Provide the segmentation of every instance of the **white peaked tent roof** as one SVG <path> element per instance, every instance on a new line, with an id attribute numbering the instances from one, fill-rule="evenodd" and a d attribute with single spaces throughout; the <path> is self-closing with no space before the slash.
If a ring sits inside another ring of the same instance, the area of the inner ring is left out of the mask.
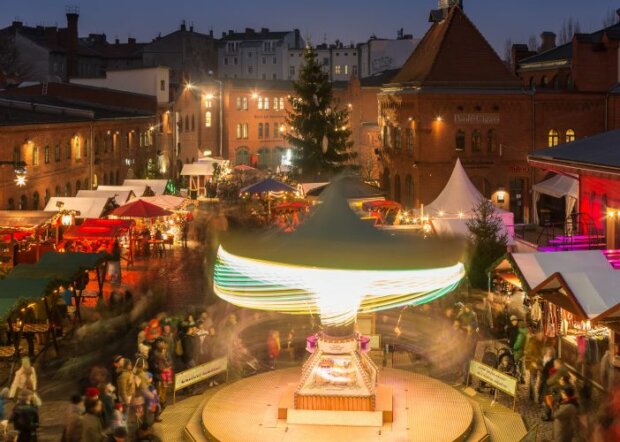
<path id="1" fill-rule="evenodd" d="M 546 180 L 532 186 L 532 189 L 537 192 L 559 198 L 568 196 L 578 200 L 579 194 L 579 184 L 578 179 L 558 174 Z"/>
<path id="2" fill-rule="evenodd" d="M 469 178 L 458 158 L 449 180 L 444 188 L 437 198 L 432 202 L 424 207 L 424 213 L 431 216 L 452 218 L 455 217 L 471 218 L 472 209 L 485 199 L 483 195 L 479 192 Z"/>
<path id="3" fill-rule="evenodd" d="M 76 195 L 76 197 L 91 198 L 110 198 L 114 199 L 115 203 L 120 206 L 125 204 L 131 198 L 135 196 L 132 191 L 129 190 L 119 191 L 93 190 L 79 190 Z"/>
<path id="4" fill-rule="evenodd" d="M 115 191 L 113 192 L 131 191 L 137 197 L 143 196 L 146 191 L 148 186 L 144 185 L 120 186 L 122 185 L 100 185 L 97 187 L 97 191 Z"/>
<path id="5" fill-rule="evenodd" d="M 80 213 L 75 217 L 79 218 L 99 218 L 103 214 L 109 199 L 108 197 L 97 198 L 93 197 L 51 197 L 44 209 L 45 212 L 57 212 L 62 209 L 65 210 L 72 210 Z M 63 203 L 61 209 L 57 205 L 58 201 Z"/>
<path id="6" fill-rule="evenodd" d="M 163 195 L 165 191 L 168 180 L 166 179 L 125 179 L 122 186 L 148 186 L 152 190 L 155 195 Z"/>

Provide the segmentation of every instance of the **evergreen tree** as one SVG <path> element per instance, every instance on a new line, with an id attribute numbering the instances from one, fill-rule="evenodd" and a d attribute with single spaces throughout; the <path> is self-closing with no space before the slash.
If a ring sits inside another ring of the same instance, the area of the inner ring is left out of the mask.
<path id="1" fill-rule="evenodd" d="M 287 124 L 292 128 L 287 135 L 287 139 L 296 149 L 294 156 L 294 164 L 298 169 L 299 173 L 307 177 L 329 174 L 336 172 L 347 166 L 351 166 L 351 160 L 355 158 L 355 153 L 351 151 L 353 143 L 349 140 L 351 133 L 348 127 L 348 109 L 337 109 L 332 103 L 333 96 L 332 87 L 327 74 L 323 70 L 316 58 L 316 53 L 313 48 L 307 47 L 304 52 L 304 63 L 300 71 L 299 80 L 293 83 L 295 94 L 289 99 L 292 109 L 287 115 Z"/>
<path id="2" fill-rule="evenodd" d="M 472 244 L 473 253 L 468 272 L 469 279 L 473 287 L 486 290 L 488 282 L 487 268 L 506 253 L 507 241 L 507 237 L 503 227 L 503 223 L 501 219 L 497 214 L 494 206 L 491 201 L 485 199 L 474 208 L 474 217 L 466 222 L 470 233 L 470 240 Z"/>

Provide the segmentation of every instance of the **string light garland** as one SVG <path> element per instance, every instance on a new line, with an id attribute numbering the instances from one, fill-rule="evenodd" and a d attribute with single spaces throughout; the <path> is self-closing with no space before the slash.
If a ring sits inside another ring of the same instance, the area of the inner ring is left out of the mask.
<path id="1" fill-rule="evenodd" d="M 214 290 L 220 298 L 241 307 L 294 314 L 320 314 L 322 325 L 342 325 L 354 322 L 358 312 L 369 313 L 407 305 L 420 305 L 436 299 L 453 290 L 464 276 L 464 267 L 462 263 L 440 268 L 419 270 L 354 270 L 299 266 L 238 256 L 230 253 L 220 246 L 215 265 Z"/>

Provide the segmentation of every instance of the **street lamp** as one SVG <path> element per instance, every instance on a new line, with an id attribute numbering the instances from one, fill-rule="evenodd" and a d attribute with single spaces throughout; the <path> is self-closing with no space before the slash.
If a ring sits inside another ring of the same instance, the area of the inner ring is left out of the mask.
<path id="1" fill-rule="evenodd" d="M 219 95 L 218 99 L 219 103 L 219 142 L 218 157 L 222 157 L 223 145 L 223 108 L 222 85 L 222 81 L 214 78 L 213 77 L 214 72 L 210 70 L 208 73 L 211 78 L 214 82 L 218 83 L 219 89 Z"/>
<path id="2" fill-rule="evenodd" d="M 19 187 L 25 187 L 27 180 L 26 175 L 27 171 L 26 167 L 26 163 L 23 161 L 11 160 L 13 161 L 0 161 L 0 166 L 5 165 L 9 165 L 13 166 L 14 172 L 16 176 L 15 181 L 14 179 L 15 184 Z"/>

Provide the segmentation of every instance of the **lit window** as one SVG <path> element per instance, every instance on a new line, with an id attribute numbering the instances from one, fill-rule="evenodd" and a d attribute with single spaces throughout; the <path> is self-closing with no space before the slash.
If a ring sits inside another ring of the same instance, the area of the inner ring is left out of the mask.
<path id="1" fill-rule="evenodd" d="M 566 141 L 567 143 L 571 142 L 575 140 L 575 134 L 574 130 L 570 129 L 566 131 Z"/>
<path id="2" fill-rule="evenodd" d="M 243 97 L 242 98 L 242 109 L 244 110 L 248 110 L 248 98 L 249 97 L 245 96 Z"/>
<path id="3" fill-rule="evenodd" d="M 241 124 L 237 124 L 236 127 L 236 137 L 237 139 L 241 139 L 242 137 L 242 126 Z"/>
<path id="4" fill-rule="evenodd" d="M 263 123 L 258 123 L 258 138 L 263 138 Z"/>
<path id="5" fill-rule="evenodd" d="M 210 111 L 207 111 L 205 114 L 205 127 L 211 127 L 212 123 L 212 115 Z"/>
<path id="6" fill-rule="evenodd" d="M 82 157 L 82 151 L 81 147 L 80 138 L 77 136 L 75 136 L 74 139 L 74 146 L 75 158 L 76 160 L 80 160 Z"/>
<path id="7" fill-rule="evenodd" d="M 341 74 L 341 67 L 340 65 L 336 65 L 334 68 L 334 73 L 337 75 Z"/>
<path id="8" fill-rule="evenodd" d="M 165 80 L 160 80 L 160 91 L 165 91 L 166 89 L 166 84 Z"/>
<path id="9" fill-rule="evenodd" d="M 241 110 L 242 108 L 242 97 L 236 97 L 236 108 L 237 110 Z"/>
<path id="10" fill-rule="evenodd" d="M 290 66 L 289 69 L 289 77 L 291 78 L 295 77 L 295 66 Z"/>
<path id="11" fill-rule="evenodd" d="M 249 124 L 245 123 L 243 125 L 243 137 L 244 139 L 248 139 L 248 125 Z"/>
<path id="12" fill-rule="evenodd" d="M 207 99 L 205 102 L 205 107 L 210 109 L 211 107 L 212 109 L 212 101 L 211 99 Z"/>
<path id="13" fill-rule="evenodd" d="M 33 146 L 33 160 L 32 162 L 33 166 L 38 166 L 39 164 L 39 149 L 37 145 Z"/>
<path id="14" fill-rule="evenodd" d="M 349 69 L 347 64 L 345 64 L 344 67 L 344 74 L 347 75 L 348 75 L 348 73 Z"/>
<path id="15" fill-rule="evenodd" d="M 279 108 L 280 110 L 284 110 L 284 97 L 280 97 L 279 100 Z"/>
<path id="16" fill-rule="evenodd" d="M 548 133 L 548 147 L 553 147 L 558 145 L 559 143 L 559 134 L 557 130 L 553 129 L 551 129 Z"/>
<path id="17" fill-rule="evenodd" d="M 270 101 L 269 97 L 264 97 L 264 110 L 269 110 L 270 105 Z"/>

